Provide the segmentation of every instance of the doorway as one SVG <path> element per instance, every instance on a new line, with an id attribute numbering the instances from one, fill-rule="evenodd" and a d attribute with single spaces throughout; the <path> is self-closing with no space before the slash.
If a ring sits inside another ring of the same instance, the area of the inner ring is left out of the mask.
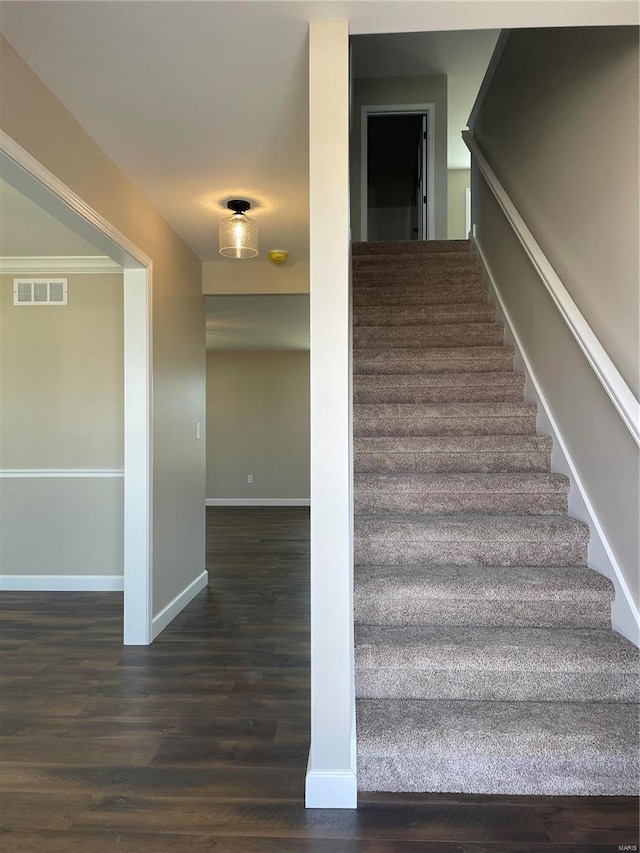
<path id="1" fill-rule="evenodd" d="M 151 418 L 151 259 L 133 244 L 4 132 L 0 131 L 0 173 L 3 181 L 63 225 L 98 249 L 101 263 L 110 260 L 122 268 L 124 305 L 124 465 L 122 471 L 124 482 L 124 522 L 121 583 L 124 590 L 124 644 L 145 645 L 153 641 L 154 629 L 151 619 L 152 564 L 151 539 L 152 513 Z M 61 586 L 55 578 L 46 589 L 70 589 L 67 581 Z M 37 579 L 22 589 L 38 590 Z M 15 472 L 0 472 L 0 476 L 14 477 Z"/>
<path id="2" fill-rule="evenodd" d="M 422 105 L 362 106 L 361 241 L 427 240 L 435 237 L 434 205 L 434 173 L 435 113 L 433 104 Z"/>

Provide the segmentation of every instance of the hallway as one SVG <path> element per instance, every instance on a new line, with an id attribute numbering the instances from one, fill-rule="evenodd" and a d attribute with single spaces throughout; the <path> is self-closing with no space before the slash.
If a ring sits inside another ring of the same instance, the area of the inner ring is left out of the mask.
<path id="1" fill-rule="evenodd" d="M 308 747 L 309 697 L 308 650 L 308 509 L 213 509 L 207 511 L 209 589 L 202 592 L 150 647 L 121 646 L 121 595 L 108 593 L 4 593 L 0 602 L 3 687 L 0 698 L 0 832 L 2 853 L 248 853 L 531 853 L 604 853 L 637 842 L 636 801 L 632 798 L 546 798 L 452 795 L 363 795 L 359 811 L 304 810 L 303 796 Z"/>

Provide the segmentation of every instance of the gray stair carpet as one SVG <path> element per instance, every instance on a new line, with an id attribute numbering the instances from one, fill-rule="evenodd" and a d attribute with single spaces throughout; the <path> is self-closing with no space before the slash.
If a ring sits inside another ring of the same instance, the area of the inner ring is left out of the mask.
<path id="1" fill-rule="evenodd" d="M 611 629 L 610 614 L 614 591 L 611 581 L 588 567 L 589 527 L 568 515 L 568 479 L 551 471 L 552 438 L 536 434 L 537 407 L 524 399 L 524 377 L 513 368 L 514 349 L 506 345 L 468 241 L 353 243 L 354 543 L 358 787 L 362 790 L 561 795 L 634 795 L 638 793 L 638 699 L 640 655 L 635 646 Z"/>

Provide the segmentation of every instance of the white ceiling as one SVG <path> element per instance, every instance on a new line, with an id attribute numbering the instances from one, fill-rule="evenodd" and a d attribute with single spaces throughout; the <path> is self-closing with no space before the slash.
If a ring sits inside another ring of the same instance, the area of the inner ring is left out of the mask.
<path id="1" fill-rule="evenodd" d="M 400 77 L 446 75 L 448 90 L 448 169 L 470 168 L 470 155 L 461 137 L 500 32 L 499 30 L 474 30 L 469 31 L 399 33 L 355 36 L 353 40 L 352 57 L 355 77 Z"/>
<path id="2" fill-rule="evenodd" d="M 309 350 L 309 294 L 289 295 L 223 295 L 206 297 L 206 334 L 208 350 Z"/>
<path id="3" fill-rule="evenodd" d="M 637 22 L 637 3 L 511 0 L 507 2 L 417 2 L 410 0 L 224 0 L 192 2 L 142 0 L 75 2 L 1 2 L 0 31 L 94 139 L 204 261 L 218 262 L 216 224 L 229 197 L 238 196 L 252 200 L 260 229 L 261 248 L 284 247 L 295 261 L 308 261 L 308 21 L 348 18 L 351 34 L 487 29 L 517 26 L 559 26 Z"/>
<path id="4" fill-rule="evenodd" d="M 0 178 L 0 257 L 71 257 L 102 256 L 103 252 L 82 238 L 5 181 Z"/>

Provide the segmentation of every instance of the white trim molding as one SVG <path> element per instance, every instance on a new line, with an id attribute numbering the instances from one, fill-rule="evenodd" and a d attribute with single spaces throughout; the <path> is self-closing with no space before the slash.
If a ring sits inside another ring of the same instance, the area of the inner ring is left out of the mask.
<path id="1" fill-rule="evenodd" d="M 0 469 L 0 479 L 60 479 L 83 478 L 95 479 L 100 478 L 124 478 L 124 469 Z"/>
<path id="2" fill-rule="evenodd" d="M 310 506 L 310 498 L 206 498 L 206 506 L 211 507 L 216 506 L 239 507 L 298 506 Z"/>
<path id="3" fill-rule="evenodd" d="M 123 266 L 128 267 L 132 266 L 132 260 L 136 266 L 147 268 L 152 267 L 152 260 L 126 237 L 91 207 L 39 161 L 4 131 L 0 130 L 0 151 L 70 207 L 74 214 L 79 215 L 85 222 L 94 227 L 88 239 L 99 237 L 105 244 L 109 243 L 111 249 L 121 250 L 117 253 L 121 257 L 114 259 Z"/>
<path id="4" fill-rule="evenodd" d="M 107 256 L 44 256 L 32 257 L 10 256 L 0 256 L 0 274 L 13 274 L 17 275 L 34 274 L 44 274 L 48 275 L 63 274 L 89 274 L 122 273 L 122 267 Z"/>
<path id="5" fill-rule="evenodd" d="M 305 782 L 305 808 L 357 809 L 357 776 L 354 770 L 307 770 Z"/>
<path id="6" fill-rule="evenodd" d="M 574 495 L 578 502 L 569 510 L 588 524 L 590 533 L 589 550 L 589 565 L 612 580 L 616 589 L 616 594 L 611 613 L 613 628 L 638 646 L 640 635 L 640 614 L 625 579 L 621 568 L 610 545 L 573 460 L 553 415 L 551 409 L 503 299 L 495 277 L 479 242 L 476 237 L 472 242 L 478 258 L 498 307 L 499 318 L 504 324 L 509 338 L 513 343 L 538 407 L 540 425 L 546 433 L 551 434 L 554 442 L 554 470 L 564 474 L 569 478 L 571 500 Z"/>
<path id="7" fill-rule="evenodd" d="M 471 131 L 463 131 L 462 136 L 487 184 L 542 282 L 587 360 L 636 443 L 640 447 L 640 404 L 605 350 L 568 292 L 538 243 L 522 218 L 480 149 Z"/>
<path id="8" fill-rule="evenodd" d="M 0 591 L 89 591 L 120 592 L 124 591 L 124 575 L 0 575 Z"/>
<path id="9" fill-rule="evenodd" d="M 205 570 L 172 599 L 158 614 L 153 617 L 151 631 L 151 640 L 155 639 L 161 632 L 191 601 L 195 596 L 207 586 L 208 582 L 208 572 Z"/>

